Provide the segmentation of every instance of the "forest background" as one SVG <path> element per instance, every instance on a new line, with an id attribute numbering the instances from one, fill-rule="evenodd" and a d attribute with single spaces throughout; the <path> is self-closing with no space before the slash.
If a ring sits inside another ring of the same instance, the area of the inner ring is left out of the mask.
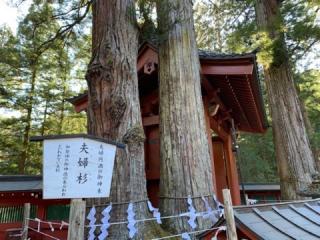
<path id="1" fill-rule="evenodd" d="M 35 135 L 78 133 L 86 132 L 86 113 L 75 113 L 72 105 L 66 100 L 86 90 L 85 72 L 90 59 L 91 47 L 91 21 L 89 1 L 52 1 L 31 0 L 18 3 L 18 7 L 27 9 L 19 17 L 17 30 L 13 29 L 4 24 L 0 28 L 0 174 L 41 174 L 41 145 L 29 142 L 29 137 Z M 283 2 L 281 11 L 285 18 L 283 27 L 302 107 L 314 155 L 319 161 L 320 151 L 320 17 L 320 1 L 310 1 L 292 0 Z M 194 2 L 194 11 L 195 27 L 199 49 L 211 50 L 220 53 L 239 53 L 256 51 L 258 55 L 258 61 L 263 62 L 267 51 L 260 51 L 261 46 L 268 46 L 263 36 L 257 30 L 253 0 L 235 1 L 200 0 Z M 265 135 L 239 134 L 238 139 L 240 150 L 238 160 L 244 182 L 279 182 L 273 144 L 271 126 Z M 146 25 L 145 8 L 147 1 L 138 1 L 139 24 L 143 30 Z M 264 94 L 265 94 L 263 73 L 260 68 L 260 77 Z M 265 101 L 267 113 L 271 122 L 267 101 Z M 16 0 L 10 4 L 17 4 Z"/>

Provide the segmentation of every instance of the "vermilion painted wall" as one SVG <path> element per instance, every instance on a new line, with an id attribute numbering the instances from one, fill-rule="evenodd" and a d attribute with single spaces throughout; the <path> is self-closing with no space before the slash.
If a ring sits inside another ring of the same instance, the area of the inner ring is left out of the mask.
<path id="1" fill-rule="evenodd" d="M 41 196 L 41 192 L 34 191 L 36 192 L 0 192 L 0 207 L 11 206 L 23 206 L 25 202 L 37 206 L 36 217 L 42 220 L 46 220 L 46 210 L 48 206 L 53 205 L 60 205 L 58 204 L 66 205 L 70 203 L 70 200 L 43 200 Z M 0 223 L 0 240 L 15 239 L 21 239 L 18 237 L 10 236 L 12 232 L 14 236 L 18 232 L 17 229 L 21 229 L 22 225 L 22 222 L 13 222 L 9 223 Z M 46 233 L 50 235 L 62 239 L 60 240 L 67 239 L 67 229 L 65 226 L 62 230 L 56 229 L 53 233 L 47 224 L 41 224 L 41 231 Z M 29 230 L 29 235 L 32 240 L 47 240 L 51 239 L 36 232 Z M 30 221 L 30 226 L 37 229 L 37 223 Z"/>
<path id="2" fill-rule="evenodd" d="M 206 127 L 208 136 L 209 148 L 212 161 L 213 183 L 214 187 L 213 191 L 217 194 L 220 201 L 223 202 L 222 195 L 222 189 L 226 188 L 230 188 L 232 196 L 233 202 L 236 206 L 241 204 L 237 169 L 236 164 L 231 147 L 231 135 L 222 129 L 222 126 L 219 126 L 218 122 L 211 118 L 207 110 L 205 112 Z M 159 124 L 159 117 L 156 111 L 152 111 L 155 107 L 155 101 L 158 97 L 156 92 L 143 97 L 141 101 L 143 121 L 146 139 L 145 144 L 145 163 L 148 195 L 150 199 L 155 206 L 158 206 L 159 198 L 160 168 L 160 147 Z M 212 129 L 214 129 L 217 134 L 221 137 L 219 142 L 215 141 L 212 141 Z M 208 109 L 207 103 L 204 98 L 204 109 Z M 153 102 L 149 100 L 153 98 Z"/>

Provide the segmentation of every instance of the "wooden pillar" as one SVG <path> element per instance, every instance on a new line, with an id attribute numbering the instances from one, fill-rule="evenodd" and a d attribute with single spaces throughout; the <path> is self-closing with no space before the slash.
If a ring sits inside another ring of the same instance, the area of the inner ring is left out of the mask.
<path id="1" fill-rule="evenodd" d="M 220 202 L 224 201 L 223 200 L 222 190 L 226 188 L 229 188 L 227 180 L 227 169 L 225 155 L 224 144 L 223 140 L 217 137 L 216 137 L 212 140 L 214 155 L 214 163 L 216 172 L 215 177 L 217 192 L 216 190 L 217 197 Z"/>
<path id="2" fill-rule="evenodd" d="M 227 163 L 227 173 L 229 186 L 233 202 L 233 205 L 240 205 L 241 203 L 240 191 L 238 175 L 236 161 L 234 154 L 232 151 L 232 139 L 230 134 L 229 136 L 224 144 L 226 157 Z"/>
<path id="3" fill-rule="evenodd" d="M 237 236 L 235 223 L 233 209 L 232 205 L 232 201 L 230 191 L 229 189 L 223 189 L 224 208 L 224 214 L 226 222 L 227 232 L 227 239 L 230 240 L 236 240 L 238 239 Z"/>
<path id="4" fill-rule="evenodd" d="M 46 206 L 48 206 L 43 203 L 41 203 L 39 202 L 37 209 L 36 217 L 39 219 L 44 220 L 46 219 Z"/>
<path id="5" fill-rule="evenodd" d="M 30 211 L 31 207 L 30 203 L 25 203 L 24 206 L 24 213 L 23 218 L 22 231 L 21 240 L 27 240 L 28 238 L 28 228 L 30 215 Z"/>
<path id="6" fill-rule="evenodd" d="M 80 199 L 72 199 L 71 202 L 69 218 L 68 240 L 80 240 L 84 239 L 84 229 L 85 217 L 86 203 L 84 200 Z"/>
<path id="7" fill-rule="evenodd" d="M 207 99 L 208 98 L 203 98 L 204 108 L 205 118 L 207 135 L 208 139 L 209 148 L 211 160 L 212 175 L 213 187 L 214 189 L 212 190 L 216 193 L 217 193 L 216 176 L 216 172 L 214 158 L 214 154 L 212 138 L 210 123 L 209 106 Z"/>

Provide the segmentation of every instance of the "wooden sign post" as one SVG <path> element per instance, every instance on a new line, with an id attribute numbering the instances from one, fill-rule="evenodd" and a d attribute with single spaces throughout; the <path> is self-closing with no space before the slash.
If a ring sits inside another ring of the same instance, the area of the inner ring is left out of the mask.
<path id="1" fill-rule="evenodd" d="M 237 240 L 237 236 L 235 223 L 233 210 L 232 205 L 232 201 L 230 191 L 229 189 L 223 189 L 224 208 L 224 213 L 226 222 L 227 232 L 227 239 L 230 240 Z"/>
<path id="2" fill-rule="evenodd" d="M 68 240 L 75 240 L 84 239 L 84 231 L 85 215 L 86 203 L 84 200 L 80 199 L 72 199 L 70 208 L 69 221 L 68 236 Z"/>
<path id="3" fill-rule="evenodd" d="M 30 215 L 30 211 L 31 207 L 30 203 L 25 203 L 24 205 L 24 209 L 23 222 L 22 229 L 21 240 L 27 240 L 28 238 L 28 228 Z"/>

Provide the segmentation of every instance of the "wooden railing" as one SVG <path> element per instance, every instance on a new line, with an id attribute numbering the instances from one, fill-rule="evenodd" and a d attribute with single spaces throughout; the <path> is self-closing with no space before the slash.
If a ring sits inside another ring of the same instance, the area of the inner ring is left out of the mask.
<path id="1" fill-rule="evenodd" d="M 15 205 L 11 206 L 0 206 L 0 224 L 3 223 L 7 223 L 22 222 L 23 218 L 23 212 L 24 206 L 22 205 Z M 31 208 L 31 216 L 33 216 L 34 217 L 36 215 L 37 207 L 36 205 L 32 205 Z"/>
<path id="2" fill-rule="evenodd" d="M 16 238 L 12 237 L 18 233 L 21 234 L 24 210 L 24 205 L 20 203 L 16 203 L 12 204 L 8 203 L 3 203 L 5 204 L 0 205 L 0 240 L 13 239 L 20 239 L 20 237 Z M 58 222 L 62 220 L 68 220 L 69 212 L 69 204 L 51 204 L 45 205 L 31 204 L 30 213 L 30 219 L 38 218 L 44 220 L 53 221 L 53 222 L 57 221 Z M 56 229 L 56 231 L 52 233 L 50 228 L 49 228 L 48 224 L 41 224 L 41 231 L 47 233 L 60 239 L 66 239 L 66 235 L 67 233 L 66 229 L 60 230 Z M 36 232 L 29 231 L 29 235 L 35 240 L 42 240 L 42 235 Z M 29 225 L 36 227 L 35 223 L 31 221 Z"/>

